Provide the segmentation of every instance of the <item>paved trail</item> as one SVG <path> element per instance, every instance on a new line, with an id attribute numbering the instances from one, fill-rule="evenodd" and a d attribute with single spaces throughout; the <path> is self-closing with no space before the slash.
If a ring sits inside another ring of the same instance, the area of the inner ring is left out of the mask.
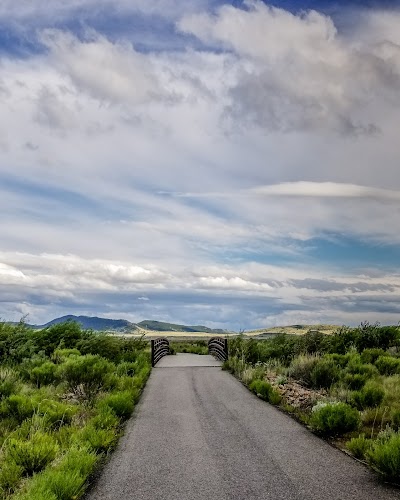
<path id="1" fill-rule="evenodd" d="M 163 358 L 152 372 L 141 400 L 114 455 L 88 496 L 89 500 L 310 500 L 400 500 L 400 491 L 380 484 L 374 475 L 364 467 L 318 438 L 286 415 L 252 395 L 245 387 L 227 372 L 223 372 L 212 357 L 181 354 Z"/>

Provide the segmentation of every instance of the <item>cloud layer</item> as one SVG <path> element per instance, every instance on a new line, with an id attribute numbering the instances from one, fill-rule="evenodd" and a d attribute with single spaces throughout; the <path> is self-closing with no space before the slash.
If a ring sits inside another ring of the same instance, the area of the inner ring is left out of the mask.
<path id="1" fill-rule="evenodd" d="M 290 322 L 358 322 L 364 319 L 397 322 L 399 295 L 397 265 L 400 254 L 400 186 L 397 126 L 400 116 L 400 41 L 397 28 L 400 13 L 374 10 L 351 12 L 354 30 L 348 31 L 322 12 L 308 11 L 297 14 L 259 2 L 245 2 L 241 7 L 198 1 L 173 6 L 169 1 L 149 2 L 53 2 L 39 23 L 33 20 L 46 8 L 39 0 L 18 5 L 4 1 L 0 9 L 0 23 L 7 19 L 14 39 L 21 40 L 28 28 L 34 34 L 34 48 L 19 58 L 12 46 L 4 46 L 0 58 L 0 103 L 3 125 L 0 134 L 0 229 L 2 236 L 0 263 L 1 316 L 14 319 L 29 311 L 31 321 L 43 322 L 55 315 L 70 312 L 203 323 L 235 329 Z M 175 42 L 140 48 L 133 33 L 140 20 L 140 34 L 153 26 L 155 16 L 163 22 L 155 35 Z M 132 38 L 125 28 L 118 37 L 107 23 L 107 13 L 124 17 L 132 22 Z M 78 26 L 78 15 L 86 21 Z"/>

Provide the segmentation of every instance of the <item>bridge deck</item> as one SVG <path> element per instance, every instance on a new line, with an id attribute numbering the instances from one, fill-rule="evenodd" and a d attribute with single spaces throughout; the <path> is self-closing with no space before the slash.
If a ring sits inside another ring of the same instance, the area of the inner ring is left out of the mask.
<path id="1" fill-rule="evenodd" d="M 159 368 L 153 370 L 141 400 L 116 451 L 89 495 L 89 500 L 340 500 L 399 500 L 400 492 L 380 484 L 372 472 L 315 436 L 286 415 L 255 397 L 239 382 L 228 373 L 217 367 L 181 367 Z M 172 356 L 161 361 L 160 367 L 174 358 L 182 361 L 188 357 Z M 196 363 L 205 362 L 199 357 Z"/>
<path id="2" fill-rule="evenodd" d="M 175 355 L 165 356 L 157 363 L 156 368 L 187 367 L 218 367 L 222 365 L 222 362 L 210 355 L 199 355 L 188 353 L 179 353 Z"/>

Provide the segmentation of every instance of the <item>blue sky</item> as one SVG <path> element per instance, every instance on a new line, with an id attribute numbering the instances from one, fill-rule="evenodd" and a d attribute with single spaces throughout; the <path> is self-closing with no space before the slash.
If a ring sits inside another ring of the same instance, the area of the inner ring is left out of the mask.
<path id="1" fill-rule="evenodd" d="M 362 321 L 399 322 L 400 188 L 398 139 L 400 71 L 400 9 L 397 1 L 278 1 L 274 3 L 202 0 L 179 1 L 167 0 L 73 0 L 69 2 L 33 0 L 5 1 L 0 6 L 0 101 L 2 126 L 0 130 L 0 318 L 15 320 L 28 313 L 30 322 L 41 323 L 59 315 L 76 313 L 139 320 L 152 319 L 205 325 L 239 330 L 285 324 L 316 323 L 356 324 Z"/>

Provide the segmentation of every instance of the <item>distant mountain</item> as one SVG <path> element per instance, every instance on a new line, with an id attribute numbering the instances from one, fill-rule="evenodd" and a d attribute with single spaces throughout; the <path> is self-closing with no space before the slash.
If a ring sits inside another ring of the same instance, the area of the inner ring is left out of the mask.
<path id="1" fill-rule="evenodd" d="M 47 323 L 43 325 L 37 326 L 37 328 L 45 328 L 57 324 L 63 323 L 69 321 L 74 321 L 80 324 L 82 328 L 87 329 L 100 330 L 98 331 L 111 330 L 115 331 L 122 330 L 132 330 L 136 329 L 136 325 L 126 320 L 120 319 L 116 320 L 112 319 L 96 317 L 81 316 L 67 315 L 62 317 L 54 319 Z"/>
<path id="2" fill-rule="evenodd" d="M 200 325 L 190 326 L 149 320 L 145 320 L 137 324 L 137 326 L 148 330 L 157 331 L 165 331 L 188 332 L 200 332 L 207 333 L 224 334 L 228 332 L 226 330 L 218 329 L 211 329 L 207 327 Z"/>
<path id="3" fill-rule="evenodd" d="M 74 321 L 80 324 L 83 329 L 92 329 L 98 331 L 127 331 L 131 332 L 135 330 L 142 329 L 153 331 L 157 331 L 166 332 L 171 331 L 192 333 L 193 332 L 201 332 L 215 334 L 223 334 L 230 333 L 225 330 L 219 329 L 212 329 L 201 325 L 191 326 L 149 320 L 145 320 L 137 324 L 121 319 L 111 319 L 105 318 L 84 316 L 66 315 L 52 320 L 45 324 L 41 325 L 29 325 L 33 328 L 42 329 L 57 324 L 64 323 L 68 321 Z"/>

